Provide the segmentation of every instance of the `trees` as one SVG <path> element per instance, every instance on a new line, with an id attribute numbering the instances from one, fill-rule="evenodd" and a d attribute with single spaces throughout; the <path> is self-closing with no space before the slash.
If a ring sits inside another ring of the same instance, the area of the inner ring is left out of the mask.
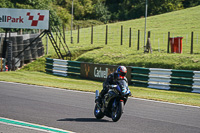
<path id="1" fill-rule="evenodd" d="M 149 15 L 155 15 L 164 13 L 173 11 L 182 9 L 183 8 L 182 3 L 182 1 L 180 0 L 162 0 L 164 1 L 156 0 L 149 0 L 148 11 Z"/>
<path id="2" fill-rule="evenodd" d="M 105 23 L 106 23 L 110 20 L 110 16 L 111 16 L 109 11 L 108 10 L 108 9 L 105 4 L 106 3 L 104 3 L 99 0 L 98 0 L 94 7 L 94 10 L 95 18 Z"/>
<path id="3" fill-rule="evenodd" d="M 184 8 L 192 7 L 195 6 L 200 5 L 200 0 L 182 0 L 182 5 L 183 3 Z"/>
<path id="4" fill-rule="evenodd" d="M 145 14 L 145 6 L 146 0 L 73 0 L 74 4 L 74 19 L 77 20 L 94 19 L 99 20 L 105 23 L 110 21 L 117 21 L 128 20 L 143 17 Z M 72 0 L 28 0 L 24 1 L 18 0 L 0 0 L 0 7 L 3 8 L 11 8 L 34 9 L 41 9 L 50 10 L 51 15 L 50 19 L 54 26 L 55 25 L 70 25 L 71 20 Z M 185 8 L 193 6 L 200 5 L 200 0 L 148 0 L 148 16 L 155 15 L 168 12 Z"/>
<path id="5" fill-rule="evenodd" d="M 137 18 L 144 16 L 145 12 L 145 6 L 146 0 L 106 0 L 106 5 L 107 5 L 109 10 L 111 13 L 111 18 L 114 20 L 125 20 Z M 161 0 L 163 1 L 157 0 L 148 0 L 148 14 L 151 15 L 155 15 L 171 11 L 178 10 L 183 8 L 181 0 Z"/>
<path id="6" fill-rule="evenodd" d="M 1 8 L 13 8 L 14 6 L 14 4 L 9 0 L 0 0 L 0 4 L 1 2 L 0 7 Z"/>

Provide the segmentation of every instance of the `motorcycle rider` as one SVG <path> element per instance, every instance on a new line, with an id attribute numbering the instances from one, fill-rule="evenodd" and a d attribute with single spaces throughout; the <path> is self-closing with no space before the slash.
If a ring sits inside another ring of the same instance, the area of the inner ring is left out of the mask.
<path id="1" fill-rule="evenodd" d="M 106 93 L 107 93 L 109 89 L 109 85 L 117 84 L 115 83 L 119 80 L 126 80 L 124 81 L 128 82 L 127 78 L 125 77 L 127 72 L 127 68 L 124 66 L 119 66 L 116 71 L 108 75 L 107 79 L 105 80 L 103 84 L 103 88 L 99 95 L 98 100 L 97 98 L 97 102 L 99 102 L 101 104 L 102 99 Z"/>

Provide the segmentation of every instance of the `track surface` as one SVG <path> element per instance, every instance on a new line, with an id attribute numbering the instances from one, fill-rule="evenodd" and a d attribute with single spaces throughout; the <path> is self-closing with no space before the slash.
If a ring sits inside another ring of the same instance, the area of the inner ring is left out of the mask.
<path id="1" fill-rule="evenodd" d="M 2 117 L 38 124 L 61 129 L 68 130 L 79 133 L 108 133 L 106 132 L 115 133 L 120 133 L 124 132 L 129 133 L 200 133 L 200 108 L 196 107 L 184 106 L 180 105 L 163 103 L 130 98 L 127 103 L 123 114 L 121 118 L 118 122 L 112 122 L 110 118 L 105 117 L 101 120 L 96 120 L 93 115 L 94 101 L 94 93 L 88 93 L 59 89 L 44 87 L 11 83 L 0 82 L 0 117 Z"/>

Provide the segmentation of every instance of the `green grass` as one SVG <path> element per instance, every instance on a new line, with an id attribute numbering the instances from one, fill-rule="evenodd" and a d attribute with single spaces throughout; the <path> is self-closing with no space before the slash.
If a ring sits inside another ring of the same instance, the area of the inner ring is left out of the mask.
<path id="1" fill-rule="evenodd" d="M 101 90 L 102 88 L 102 82 L 80 79 L 81 78 L 63 77 L 47 74 L 48 73 L 29 71 L 17 71 L 15 72 L 2 72 L 0 75 L 0 79 L 1 81 L 5 81 L 21 83 L 44 86 L 55 87 L 59 88 L 75 90 L 86 91 L 95 92 L 95 90 Z M 140 87 L 136 87 L 130 86 L 129 87 L 134 97 L 149 99 L 175 103 L 185 104 L 189 105 L 200 106 L 200 98 L 199 94 L 182 92 L 167 91 L 163 90 L 158 90 Z"/>
<path id="2" fill-rule="evenodd" d="M 73 39 L 75 43 L 71 44 L 71 35 L 70 31 L 66 33 L 66 41 L 74 57 L 73 60 L 83 61 L 87 62 L 109 64 L 126 65 L 130 66 L 151 67 L 178 69 L 196 70 L 200 70 L 200 57 L 199 59 L 200 51 L 200 11 L 200 6 L 195 7 L 182 10 L 159 15 L 153 16 L 148 17 L 147 22 L 147 31 L 151 31 L 151 37 L 150 39 L 153 51 L 152 54 L 143 54 L 144 38 L 144 18 L 127 21 L 123 22 L 108 24 L 108 43 L 109 44 L 105 45 L 105 33 L 106 25 L 94 26 L 94 40 L 92 45 L 91 42 L 91 28 L 82 28 L 80 31 L 80 43 L 77 43 L 77 30 L 73 30 Z M 170 31 L 172 37 L 180 36 L 184 37 L 183 40 L 183 54 L 167 54 L 168 32 Z M 195 54 L 190 55 L 191 39 L 191 34 L 192 30 L 194 33 L 194 46 L 193 53 Z M 137 36 L 138 28 L 140 31 L 140 49 L 141 50 L 137 51 Z M 132 44 L 131 48 L 129 48 L 129 28 L 132 28 Z M 121 25 L 123 25 L 124 32 L 123 35 L 123 47 L 120 43 Z"/>

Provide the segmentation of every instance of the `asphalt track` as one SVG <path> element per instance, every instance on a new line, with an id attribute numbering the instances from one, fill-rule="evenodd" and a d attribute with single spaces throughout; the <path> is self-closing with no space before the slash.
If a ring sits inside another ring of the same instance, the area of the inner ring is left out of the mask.
<path id="1" fill-rule="evenodd" d="M 121 118 L 118 122 L 114 122 L 109 118 L 105 117 L 101 120 L 96 120 L 93 114 L 94 102 L 94 93 L 80 92 L 61 89 L 29 85 L 12 83 L 0 82 L 0 117 L 12 119 L 35 124 L 42 125 L 79 133 L 108 133 L 120 133 L 124 132 L 129 133 L 200 133 L 200 108 L 198 107 L 181 105 L 158 102 L 145 100 L 140 99 L 130 98 L 127 103 L 123 114 Z M 5 130 L 5 125 L 0 125 L 0 132 L 4 133 L 8 133 L 10 132 Z M 23 127 L 19 128 L 17 129 L 23 130 Z"/>

